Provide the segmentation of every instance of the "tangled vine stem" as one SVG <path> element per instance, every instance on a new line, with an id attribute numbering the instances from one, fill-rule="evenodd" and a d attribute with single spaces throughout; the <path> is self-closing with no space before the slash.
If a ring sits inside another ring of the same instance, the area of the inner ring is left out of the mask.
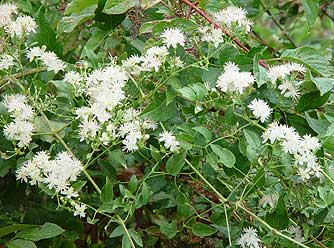
<path id="1" fill-rule="evenodd" d="M 216 23 L 211 19 L 207 13 L 193 3 L 188 0 L 179 0 L 182 2 L 187 5 L 198 13 L 205 19 L 210 23 L 213 24 L 214 27 L 218 29 L 221 29 L 224 34 L 228 37 L 239 47 L 244 51 L 248 53 L 250 49 L 243 44 L 240 40 L 234 37 L 228 32 L 224 29 L 217 23 Z M 267 69 L 269 69 L 268 65 L 266 64 L 261 60 L 259 60 L 258 63 L 263 67 Z"/>
<path id="2" fill-rule="evenodd" d="M 268 223 L 248 209 L 238 202 L 234 202 L 230 201 L 226 198 L 208 181 L 201 173 L 189 160 L 185 159 L 185 161 L 189 166 L 205 183 L 209 188 L 213 190 L 223 204 L 229 206 L 234 206 L 237 210 L 238 208 L 242 210 L 247 214 L 255 219 L 259 222 L 275 235 L 277 235 L 285 239 L 290 241 L 299 246 L 305 248 L 309 248 L 311 247 L 305 245 L 286 235 L 269 225 Z"/>

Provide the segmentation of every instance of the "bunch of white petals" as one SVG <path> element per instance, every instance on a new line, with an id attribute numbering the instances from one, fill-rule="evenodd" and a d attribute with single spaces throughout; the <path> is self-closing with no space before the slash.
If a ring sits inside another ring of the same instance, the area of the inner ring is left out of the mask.
<path id="1" fill-rule="evenodd" d="M 84 77 L 79 73 L 75 71 L 68 71 L 64 76 L 64 81 L 69 83 L 73 86 L 75 93 L 79 94 L 85 92 L 84 81 Z"/>
<path id="2" fill-rule="evenodd" d="M 178 46 L 176 45 L 184 46 L 185 44 L 185 37 L 181 30 L 178 28 L 168 28 L 164 30 L 164 31 L 161 35 L 162 40 L 163 38 L 163 42 L 166 46 L 167 47 L 171 47 L 175 48 Z"/>
<path id="3" fill-rule="evenodd" d="M 238 92 L 241 94 L 243 93 L 244 89 L 248 87 L 254 83 L 255 79 L 253 75 L 249 72 L 240 72 L 240 70 L 238 66 L 232 62 L 227 62 L 224 67 L 224 71 L 218 78 L 218 79 L 216 83 L 216 87 L 223 92 Z"/>
<path id="4" fill-rule="evenodd" d="M 251 29 L 252 22 L 246 17 L 247 13 L 247 11 L 242 8 L 233 6 L 230 6 L 220 11 L 215 13 L 214 16 L 215 21 L 222 25 L 223 25 L 230 29 L 235 25 L 245 29 L 246 32 L 249 32 Z"/>
<path id="5" fill-rule="evenodd" d="M 219 45 L 220 44 L 224 42 L 223 34 L 222 30 L 214 27 L 204 26 L 199 28 L 199 32 L 201 33 L 201 40 L 205 42 L 212 43 L 216 49 Z"/>
<path id="6" fill-rule="evenodd" d="M 28 35 L 32 33 L 36 33 L 37 24 L 33 18 L 29 16 L 23 15 L 24 16 L 19 16 L 16 20 L 11 22 L 5 27 L 5 31 L 12 37 L 16 37 L 21 38 Z"/>
<path id="7" fill-rule="evenodd" d="M 82 171 L 83 167 L 80 161 L 67 152 L 62 152 L 58 153 L 54 159 L 50 159 L 50 155 L 45 151 L 41 151 L 36 154 L 32 159 L 27 161 L 16 171 L 17 179 L 23 181 L 32 185 L 35 185 L 39 183 L 47 185 L 48 189 L 53 189 L 57 192 L 66 195 L 68 195 L 70 192 L 72 196 L 76 196 L 78 194 L 73 194 L 73 188 L 71 187 L 71 183 L 76 181 L 78 176 Z"/>
<path id="8" fill-rule="evenodd" d="M 11 20 L 13 14 L 17 13 L 17 9 L 16 5 L 6 3 L 8 4 L 1 4 L 0 7 L 0 27 L 4 27 L 8 25 L 12 20 L 12 18 Z"/>
<path id="9" fill-rule="evenodd" d="M 159 141 L 164 143 L 165 148 L 166 148 L 173 152 L 177 151 L 179 148 L 179 143 L 176 139 L 176 138 L 171 131 L 165 131 L 161 133 L 160 133 L 159 137 Z"/>
<path id="10" fill-rule="evenodd" d="M 250 104 L 248 107 L 252 110 L 254 117 L 255 115 L 258 119 L 259 117 L 262 123 L 266 121 L 269 117 L 272 112 L 272 110 L 269 106 L 264 100 L 260 99 L 254 99 Z"/>
<path id="11" fill-rule="evenodd" d="M 317 160 L 315 153 L 321 146 L 318 139 L 309 135 L 300 136 L 294 128 L 279 124 L 276 122 L 274 122 L 269 125 L 267 129 L 263 134 L 264 142 L 268 141 L 273 144 L 275 141 L 279 141 L 281 145 L 284 152 L 292 155 L 294 159 L 295 165 L 303 166 L 298 169 L 298 173 L 304 181 L 311 178 L 313 176 L 320 178 L 321 176 L 321 168 Z"/>
<path id="12" fill-rule="evenodd" d="M 0 58 L 0 70 L 6 70 L 10 68 L 11 66 L 15 65 L 14 61 L 14 57 L 13 57 L 10 55 L 2 55 Z"/>
<path id="13" fill-rule="evenodd" d="M 28 104 L 26 96 L 19 94 L 12 95 L 8 95 L 4 97 L 3 103 L 10 115 L 14 120 L 8 124 L 4 126 L 4 134 L 7 139 L 14 141 L 18 141 L 18 147 L 22 148 L 23 147 L 28 146 L 32 139 L 31 137 L 34 129 L 32 121 L 34 114 L 33 108 Z"/>
<path id="14" fill-rule="evenodd" d="M 241 246 L 243 248 L 260 248 L 261 241 L 257 234 L 257 230 L 252 227 L 248 227 L 243 229 L 243 232 L 240 237 L 237 241 L 237 245 Z"/>
<path id="15" fill-rule="evenodd" d="M 36 59 L 40 61 L 46 66 L 48 71 L 53 71 L 56 73 L 65 69 L 65 63 L 61 60 L 58 57 L 55 53 L 50 51 L 46 51 L 46 47 L 44 45 L 42 48 L 38 47 L 34 47 L 29 49 L 26 55 L 30 62 Z"/>
<path id="16" fill-rule="evenodd" d="M 291 74 L 291 72 L 297 72 L 304 73 L 306 69 L 305 68 L 304 66 L 296 63 L 288 63 L 284 64 L 273 66 L 270 67 L 267 73 L 269 78 L 271 79 L 273 84 L 279 79 L 285 79 L 286 77 L 287 76 Z"/>

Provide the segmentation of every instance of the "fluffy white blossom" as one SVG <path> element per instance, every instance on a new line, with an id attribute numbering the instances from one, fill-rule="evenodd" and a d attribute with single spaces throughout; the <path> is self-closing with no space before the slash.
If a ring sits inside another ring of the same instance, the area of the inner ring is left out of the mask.
<path id="1" fill-rule="evenodd" d="M 6 70 L 10 68 L 11 66 L 15 65 L 14 61 L 14 57 L 13 57 L 10 55 L 2 55 L 0 58 L 0 70 Z"/>
<path id="2" fill-rule="evenodd" d="M 255 79 L 253 75 L 249 72 L 240 72 L 240 70 L 238 66 L 232 62 L 229 62 L 225 64 L 224 68 L 224 72 L 219 76 L 217 81 L 216 83 L 216 87 L 223 92 L 238 92 L 241 94 L 243 93 L 244 89 L 248 87 L 254 83 Z"/>
<path id="3" fill-rule="evenodd" d="M 163 133 L 160 133 L 159 137 L 159 141 L 164 143 L 165 148 L 170 149 L 170 151 L 174 152 L 178 150 L 180 145 L 178 141 L 177 141 L 175 136 L 174 136 L 172 132 L 168 131 L 164 131 Z"/>
<path id="4" fill-rule="evenodd" d="M 5 31 L 10 34 L 11 37 L 16 37 L 14 36 L 21 38 L 28 35 L 32 33 L 36 33 L 36 31 L 37 25 L 35 21 L 32 17 L 23 15 L 25 16 L 23 16 L 18 17 L 15 21 L 10 22 L 5 28 Z"/>
<path id="5" fill-rule="evenodd" d="M 270 67 L 267 73 L 269 78 L 271 79 L 273 84 L 278 80 L 276 79 L 285 79 L 290 73 L 294 71 L 297 72 L 304 73 L 306 70 L 304 66 L 296 63 L 285 63 L 287 64 L 283 64 Z"/>
<path id="6" fill-rule="evenodd" d="M 288 228 L 288 232 L 292 234 L 293 235 L 293 239 L 301 243 L 305 242 L 305 237 L 304 239 L 303 234 L 301 228 L 297 226 L 291 226 Z"/>
<path id="7" fill-rule="evenodd" d="M 200 32 L 202 37 L 201 38 L 202 41 L 210 43 L 214 43 L 213 44 L 216 49 L 219 45 L 220 44 L 224 42 L 223 34 L 222 30 L 214 27 L 205 26 L 199 28 L 199 32 Z"/>
<path id="8" fill-rule="evenodd" d="M 82 141 L 86 139 L 93 139 L 96 137 L 98 130 L 99 132 L 99 127 L 98 123 L 94 120 L 89 121 L 87 120 L 83 120 L 79 126 L 80 132 L 79 130 L 80 141 Z"/>
<path id="9" fill-rule="evenodd" d="M 79 216 L 80 218 L 84 218 L 86 216 L 85 211 L 87 207 L 85 204 L 81 203 L 75 203 L 74 201 L 73 205 L 74 209 L 74 216 Z"/>
<path id="10" fill-rule="evenodd" d="M 248 227 L 243 229 L 243 232 L 240 237 L 237 241 L 237 245 L 241 246 L 243 248 L 260 248 L 261 241 L 257 234 L 257 230 L 252 227 Z"/>
<path id="11" fill-rule="evenodd" d="M 272 110 L 269 106 L 264 100 L 258 99 L 254 99 L 250 104 L 248 107 L 252 110 L 254 117 L 255 115 L 258 119 L 259 117 L 262 123 L 266 121 L 272 112 Z"/>
<path id="12" fill-rule="evenodd" d="M 50 155 L 45 151 L 41 151 L 35 155 L 32 159 L 25 162 L 17 171 L 17 179 L 23 181 L 28 182 L 32 185 L 40 183 L 45 184 L 50 189 L 54 189 L 55 191 L 68 196 L 70 194 L 75 194 L 71 188 L 70 183 L 76 181 L 78 176 L 83 169 L 82 163 L 67 152 L 62 152 L 58 153 L 54 159 L 50 159 Z"/>
<path id="13" fill-rule="evenodd" d="M 146 51 L 145 55 L 141 57 L 142 64 L 141 65 L 141 71 L 159 71 L 159 70 L 162 65 L 166 60 L 167 55 L 169 54 L 167 48 L 164 46 L 159 47 L 155 46 L 153 46 Z"/>
<path id="14" fill-rule="evenodd" d="M 11 19 L 13 14 L 17 13 L 17 9 L 16 5 L 7 3 L 8 4 L 1 4 L 0 7 L 0 27 L 4 27 L 8 25 L 12 20 Z"/>
<path id="15" fill-rule="evenodd" d="M 53 71 L 56 73 L 65 69 L 65 63 L 61 60 L 58 57 L 54 52 L 46 51 L 45 52 L 46 48 L 43 46 L 42 48 L 36 47 L 30 48 L 27 53 L 27 58 L 31 61 L 36 58 L 36 59 L 40 61 L 46 66 L 48 71 Z"/>
<path id="16" fill-rule="evenodd" d="M 285 125 L 281 125 L 276 122 L 272 122 L 268 127 L 262 136 L 265 142 L 269 140 L 271 144 L 277 141 L 279 141 L 283 152 L 291 154 L 293 156 L 295 164 L 299 166 L 298 173 L 303 181 L 310 179 L 312 175 L 313 176 L 320 178 L 322 170 L 318 162 L 315 152 L 320 148 L 320 144 L 317 138 L 309 135 L 300 136 L 297 132 L 293 127 L 289 127 Z"/>
<path id="17" fill-rule="evenodd" d="M 16 141 L 18 142 L 17 146 L 21 148 L 28 146 L 32 139 L 31 137 L 34 130 L 33 126 L 32 121 L 34 114 L 33 108 L 27 103 L 27 97 L 21 94 L 15 94 L 11 95 L 6 95 L 4 98 L 3 103 L 10 115 L 14 120 L 8 124 L 4 126 L 4 133 L 5 137 L 9 140 Z"/>
<path id="18" fill-rule="evenodd" d="M 137 75 L 140 74 L 141 70 L 141 66 L 140 66 L 142 59 L 137 55 L 131 55 L 130 57 L 122 61 L 122 67 L 129 73 L 133 75 Z"/>
<path id="19" fill-rule="evenodd" d="M 246 32 L 249 32 L 251 29 L 252 22 L 246 17 L 247 13 L 247 11 L 242 8 L 233 6 L 230 6 L 220 11 L 215 13 L 214 16 L 215 21 L 225 26 L 230 29 L 235 25 L 245 29 Z"/>
<path id="20" fill-rule="evenodd" d="M 287 80 L 284 80 L 278 87 L 278 89 L 282 92 L 280 93 L 286 97 L 291 97 L 295 99 L 297 99 L 298 98 L 300 94 L 299 89 L 299 85 L 293 83 Z"/>
<path id="21" fill-rule="evenodd" d="M 184 46 L 185 44 L 185 39 L 184 35 L 180 29 L 178 28 L 168 28 L 164 30 L 164 31 L 161 35 L 162 40 L 163 38 L 163 42 L 167 47 L 171 47 L 171 46 L 176 49 L 177 45 Z"/>

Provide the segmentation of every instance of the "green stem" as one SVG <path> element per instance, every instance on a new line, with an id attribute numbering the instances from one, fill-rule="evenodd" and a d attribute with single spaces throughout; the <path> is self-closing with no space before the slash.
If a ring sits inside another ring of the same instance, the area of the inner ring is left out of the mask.
<path id="1" fill-rule="evenodd" d="M 274 234 L 279 236 L 294 243 L 295 244 L 301 246 L 299 247 L 309 248 L 309 247 L 303 244 L 284 234 L 272 227 L 266 222 L 259 217 L 251 211 L 237 202 L 229 202 L 226 198 L 222 196 L 216 188 L 209 182 L 206 179 L 187 159 L 185 161 L 200 178 L 205 182 L 207 186 L 213 190 L 223 203 L 227 203 L 227 201 L 230 205 L 234 205 L 235 208 L 239 208 L 249 215 L 255 219 L 268 229 L 270 231 Z"/>
<path id="2" fill-rule="evenodd" d="M 132 248 L 136 248 L 135 243 L 134 245 L 133 241 L 123 220 L 118 214 L 117 217 L 119 224 L 121 224 L 128 238 Z"/>
<path id="3" fill-rule="evenodd" d="M 236 112 L 234 114 L 239 117 L 245 120 L 250 123 L 250 124 L 259 128 L 264 131 L 267 129 L 265 128 L 256 122 L 257 121 L 251 120 L 251 119 Z"/>

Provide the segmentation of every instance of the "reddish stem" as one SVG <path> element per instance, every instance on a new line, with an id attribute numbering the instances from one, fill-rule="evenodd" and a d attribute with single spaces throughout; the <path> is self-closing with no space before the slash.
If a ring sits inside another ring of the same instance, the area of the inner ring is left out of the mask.
<path id="1" fill-rule="evenodd" d="M 249 52 L 249 48 L 246 47 L 241 41 L 236 38 L 231 36 L 231 34 L 224 29 L 217 23 L 214 22 L 207 14 L 207 13 L 198 7 L 193 3 L 187 0 L 179 0 L 181 1 L 185 4 L 189 6 L 189 7 L 197 12 L 210 23 L 213 24 L 214 27 L 218 29 L 221 29 L 224 34 L 228 37 L 239 47 L 244 51 L 247 52 Z M 262 66 L 267 69 L 270 68 L 261 60 L 259 60 L 258 63 Z"/>

